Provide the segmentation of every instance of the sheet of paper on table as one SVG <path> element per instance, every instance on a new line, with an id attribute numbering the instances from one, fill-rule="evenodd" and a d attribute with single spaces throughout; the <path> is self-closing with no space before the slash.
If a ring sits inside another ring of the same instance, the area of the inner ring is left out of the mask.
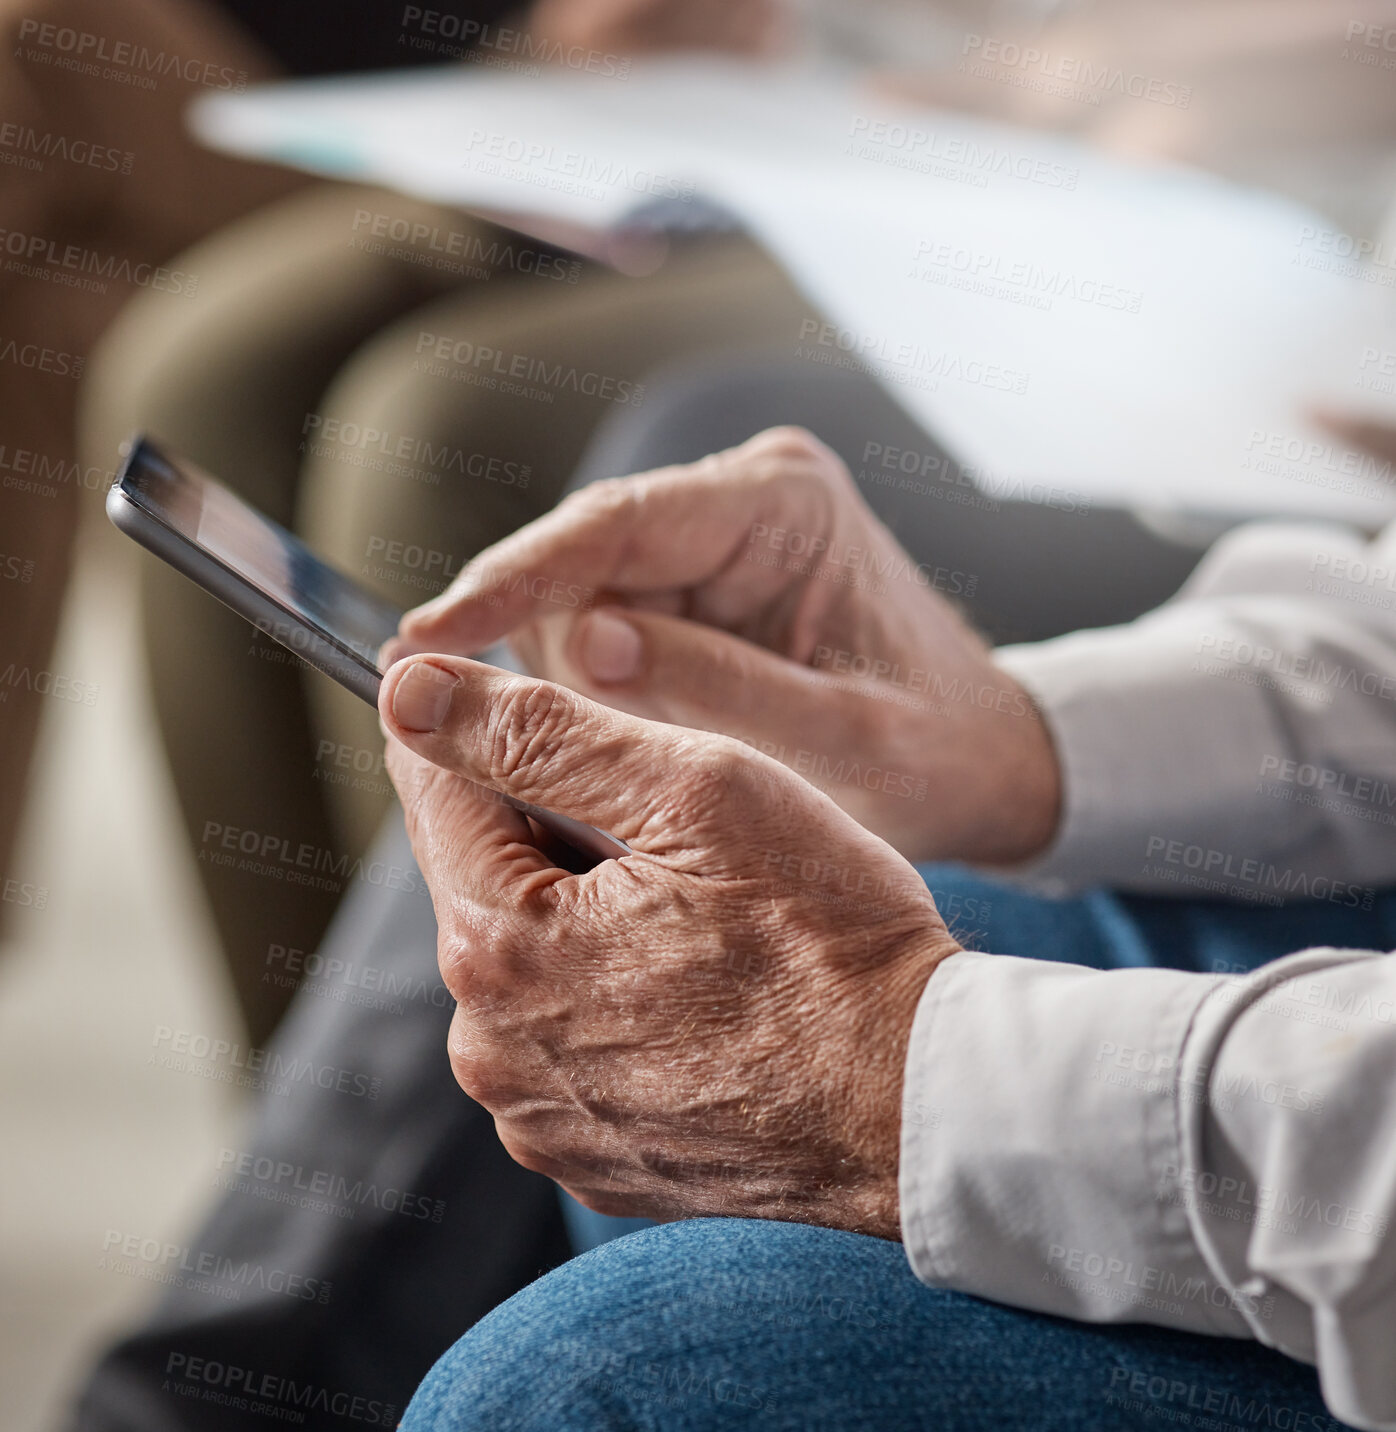
<path id="1" fill-rule="evenodd" d="M 200 101 L 192 122 L 209 144 L 334 176 L 365 180 L 476 210 L 537 215 L 595 228 L 621 227 L 648 209 L 669 221 L 711 200 L 730 212 L 780 259 L 809 300 L 809 319 L 788 335 L 791 358 L 867 369 L 974 471 L 990 494 L 1049 500 L 1052 487 L 1094 502 L 1224 518 L 1262 513 L 1337 517 L 1372 529 L 1396 515 L 1396 485 L 1384 464 L 1351 451 L 1307 420 L 1313 405 L 1396 413 L 1396 258 L 1379 250 L 1364 257 L 1323 216 L 1276 196 L 1244 190 L 1189 170 L 1124 163 L 1063 139 L 887 103 L 840 79 L 702 60 L 639 66 L 623 79 L 563 71 L 531 75 L 464 69 L 279 85 Z"/>

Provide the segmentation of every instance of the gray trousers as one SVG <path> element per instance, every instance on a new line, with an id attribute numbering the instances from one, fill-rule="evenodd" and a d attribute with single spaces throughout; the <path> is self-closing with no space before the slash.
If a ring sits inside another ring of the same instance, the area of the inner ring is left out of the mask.
<path id="1" fill-rule="evenodd" d="M 494 1306 L 570 1255 L 554 1185 L 512 1163 L 497 1140 L 490 1115 L 458 1089 L 444 1047 L 453 1004 L 438 976 L 433 908 L 395 810 L 346 896 L 267 1054 L 253 1123 L 244 1141 L 219 1159 L 224 1192 L 205 1224 L 176 1255 L 155 1265 L 168 1286 L 151 1318 L 103 1358 L 69 1424 L 86 1432 L 206 1432 L 272 1425 L 278 1415 L 303 1429 L 394 1427 L 417 1381 L 455 1338 Z"/>
<path id="2" fill-rule="evenodd" d="M 435 968 L 435 918 L 396 814 L 337 915 L 273 1044 L 268 1076 L 288 1086 L 262 1095 L 246 1145 L 225 1155 L 225 1194 L 172 1271 L 179 1275 L 147 1322 L 101 1361 L 70 1424 L 81 1432 L 219 1432 L 299 1409 L 309 1429 L 391 1426 L 430 1364 L 484 1313 L 571 1253 L 553 1185 L 511 1163 L 498 1143 L 491 1118 L 456 1086 L 443 1047 L 452 1006 Z M 658 376 L 644 409 L 603 429 L 576 482 L 697 458 L 780 422 L 808 426 L 845 457 L 873 506 L 915 557 L 974 576 L 971 614 L 996 639 L 1034 638 L 1131 617 L 1172 593 L 1196 556 L 1150 535 L 1124 514 L 1070 510 L 1070 497 L 994 505 L 961 480 L 959 468 L 878 389 L 859 376 L 749 356 Z"/>

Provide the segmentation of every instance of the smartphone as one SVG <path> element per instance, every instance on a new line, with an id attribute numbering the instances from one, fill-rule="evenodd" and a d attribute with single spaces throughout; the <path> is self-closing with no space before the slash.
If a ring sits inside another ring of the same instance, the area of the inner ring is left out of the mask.
<path id="1" fill-rule="evenodd" d="M 379 667 L 378 650 L 396 632 L 402 613 L 314 554 L 303 542 L 192 464 L 165 452 L 143 435 L 133 438 L 106 499 L 107 514 L 117 527 L 313 667 L 334 679 L 375 708 L 384 671 Z M 625 842 L 581 822 L 500 794 L 502 799 L 583 854 L 597 860 L 630 854 Z"/>

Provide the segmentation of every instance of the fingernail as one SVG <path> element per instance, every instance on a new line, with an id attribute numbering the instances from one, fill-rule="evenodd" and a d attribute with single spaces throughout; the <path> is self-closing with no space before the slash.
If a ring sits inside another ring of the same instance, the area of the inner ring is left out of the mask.
<path id="1" fill-rule="evenodd" d="M 602 610 L 594 612 L 587 618 L 580 646 L 581 659 L 588 675 L 599 683 L 621 683 L 632 679 L 639 673 L 643 648 L 640 634 L 633 624 Z"/>
<path id="2" fill-rule="evenodd" d="M 412 664 L 398 681 L 393 693 L 391 707 L 394 720 L 406 730 L 422 733 L 434 731 L 442 725 L 449 711 L 454 691 L 460 683 L 458 677 L 426 661 L 419 661 Z"/>

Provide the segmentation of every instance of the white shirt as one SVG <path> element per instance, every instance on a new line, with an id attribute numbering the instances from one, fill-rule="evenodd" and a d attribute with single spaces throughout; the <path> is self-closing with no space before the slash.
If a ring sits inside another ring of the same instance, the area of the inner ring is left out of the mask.
<path id="1" fill-rule="evenodd" d="M 1331 1412 L 1361 1428 L 1396 1429 L 1396 1001 L 1396 954 L 1322 949 L 1293 955 L 1246 977 L 1140 969 L 1103 972 L 998 954 L 958 954 L 940 965 L 921 1000 L 908 1049 L 902 1131 L 901 1206 L 904 1246 L 922 1281 L 1080 1320 L 1145 1322 L 1210 1334 L 1253 1338 L 1317 1365 Z M 1396 529 L 1369 543 L 1346 529 L 1257 524 L 1223 538 L 1175 600 L 1134 623 L 998 653 L 1038 701 L 1063 763 L 1064 822 L 1052 849 L 1022 877 L 1060 891 L 1089 885 L 1268 904 L 1303 898 L 1369 906 L 1379 888 L 1396 884 Z M 1194 1387 L 1165 1393 L 1158 1414 L 1225 1415 L 1220 1393 Z M 1111 1388 L 1125 1406 L 1135 1389 Z"/>

